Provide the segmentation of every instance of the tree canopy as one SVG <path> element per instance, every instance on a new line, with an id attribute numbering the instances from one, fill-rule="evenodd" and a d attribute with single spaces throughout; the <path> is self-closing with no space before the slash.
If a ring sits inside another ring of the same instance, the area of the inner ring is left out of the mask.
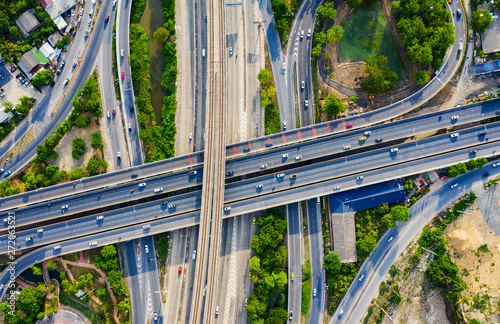
<path id="1" fill-rule="evenodd" d="M 323 111 L 329 115 L 332 116 L 338 115 L 340 113 L 345 111 L 346 107 L 338 97 L 334 94 L 330 94 L 326 99 L 325 102 L 322 107 L 323 107 Z"/>
<path id="2" fill-rule="evenodd" d="M 84 140 L 80 138 L 74 138 L 72 141 L 72 157 L 75 159 L 80 159 L 82 155 L 84 155 L 86 151 L 86 144 Z"/>
<path id="3" fill-rule="evenodd" d="M 489 26 L 493 21 L 493 18 L 489 11 L 483 9 L 479 9 L 477 10 L 472 12 L 471 17 L 471 26 L 474 31 L 479 33 L 483 33 Z"/>
<path id="4" fill-rule="evenodd" d="M 37 87 L 42 87 L 48 85 L 52 80 L 52 73 L 48 70 L 42 70 L 35 74 L 35 75 L 32 80 L 33 85 Z"/>
<path id="5" fill-rule="evenodd" d="M 377 58 L 373 58 L 368 60 L 365 71 L 369 75 L 363 79 L 361 83 L 361 87 L 363 91 L 369 94 L 378 94 L 389 90 L 396 86 L 398 79 L 397 74 L 391 70 L 387 65 L 388 61 L 387 57 L 383 56 L 378 56 Z"/>
<path id="6" fill-rule="evenodd" d="M 316 10 L 316 14 L 320 20 L 326 20 L 324 19 L 333 20 L 337 17 L 337 12 L 334 8 L 333 2 L 325 2 L 323 5 L 319 6 Z"/>

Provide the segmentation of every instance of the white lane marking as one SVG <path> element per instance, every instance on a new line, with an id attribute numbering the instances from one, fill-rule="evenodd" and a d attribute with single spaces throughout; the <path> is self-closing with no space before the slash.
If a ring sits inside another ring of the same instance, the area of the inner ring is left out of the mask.
<path id="1" fill-rule="evenodd" d="M 240 128 L 239 126 L 240 136 L 240 141 L 246 141 L 247 137 L 247 112 L 246 112 L 244 98 L 240 99 L 239 108 L 239 120 Z"/>
<path id="2" fill-rule="evenodd" d="M 234 310 L 234 306 L 236 294 L 236 274 L 237 270 L 236 265 L 236 223 L 233 218 L 233 230 L 231 248 L 231 252 L 229 273 L 228 280 L 224 314 L 224 323 L 234 323 L 234 312 L 235 311 L 231 312 L 231 307 Z"/>

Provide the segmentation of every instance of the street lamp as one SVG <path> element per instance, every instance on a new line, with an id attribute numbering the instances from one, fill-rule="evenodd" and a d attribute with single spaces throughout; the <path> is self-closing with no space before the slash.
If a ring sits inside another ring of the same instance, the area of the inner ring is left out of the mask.
<path id="1" fill-rule="evenodd" d="M 434 7 L 432 6 L 430 6 L 429 11 L 428 9 L 426 13 L 423 13 L 425 14 L 421 17 L 423 17 L 430 11 L 434 10 Z"/>

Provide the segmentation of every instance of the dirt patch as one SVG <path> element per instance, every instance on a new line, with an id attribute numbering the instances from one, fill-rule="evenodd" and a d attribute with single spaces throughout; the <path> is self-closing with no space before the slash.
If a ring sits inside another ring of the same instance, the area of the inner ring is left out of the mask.
<path id="1" fill-rule="evenodd" d="M 35 126 L 31 126 L 29 130 L 26 133 L 11 149 L 8 154 L 5 154 L 0 160 L 0 164 L 4 164 L 5 163 L 13 156 L 15 156 L 29 144 L 35 138 L 34 127 Z"/>
<path id="2" fill-rule="evenodd" d="M 59 157 L 49 163 L 58 165 L 59 169 L 68 171 L 75 168 L 80 167 L 84 168 L 91 157 L 98 153 L 90 145 L 91 134 L 97 131 L 101 131 L 100 125 L 95 124 L 96 118 L 91 116 L 89 113 L 83 113 L 81 117 L 87 117 L 91 119 L 90 125 L 83 129 L 74 126 L 71 131 L 65 134 L 65 135 L 59 144 L 55 149 Z M 86 143 L 86 153 L 78 160 L 72 158 L 72 140 L 75 138 L 82 138 Z M 107 146 L 105 142 L 103 146 Z"/>

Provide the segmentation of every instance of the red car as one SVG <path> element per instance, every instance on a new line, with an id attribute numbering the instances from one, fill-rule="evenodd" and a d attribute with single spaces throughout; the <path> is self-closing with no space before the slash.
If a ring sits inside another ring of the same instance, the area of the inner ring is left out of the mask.
<path id="1" fill-rule="evenodd" d="M 182 270 L 182 267 L 179 267 L 178 272 L 178 274 L 181 274 Z"/>
<path id="2" fill-rule="evenodd" d="M 11 66 L 10 72 L 13 73 L 16 71 L 16 67 L 15 66 Z"/>
<path id="3" fill-rule="evenodd" d="M 350 124 L 349 124 L 346 126 L 346 128 L 350 128 L 354 125 Z M 122 71 L 122 73 L 123 73 L 123 72 Z"/>
<path id="4" fill-rule="evenodd" d="M 123 70 L 121 73 L 121 77 L 123 80 L 125 76 Z M 352 126 L 352 125 L 351 124 L 351 126 Z"/>
<path id="5" fill-rule="evenodd" d="M 109 19 L 109 15 L 106 15 L 104 21 L 105 22 L 107 23 Z"/>
<path id="6" fill-rule="evenodd" d="M 113 108 L 112 112 L 114 116 L 116 114 L 116 110 Z"/>

